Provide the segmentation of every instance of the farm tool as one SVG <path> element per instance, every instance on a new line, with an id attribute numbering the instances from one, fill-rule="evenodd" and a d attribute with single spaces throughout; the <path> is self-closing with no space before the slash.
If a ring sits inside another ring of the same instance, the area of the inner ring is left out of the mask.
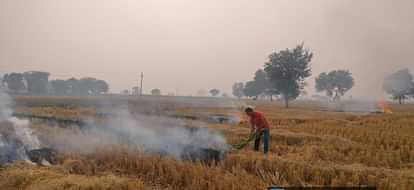
<path id="1" fill-rule="evenodd" d="M 239 150 L 243 149 L 244 147 L 254 140 L 255 140 L 258 135 L 260 135 L 260 133 L 256 132 L 255 133 L 251 133 L 249 137 L 246 139 L 242 140 L 239 144 L 233 145 L 233 148 Z"/>

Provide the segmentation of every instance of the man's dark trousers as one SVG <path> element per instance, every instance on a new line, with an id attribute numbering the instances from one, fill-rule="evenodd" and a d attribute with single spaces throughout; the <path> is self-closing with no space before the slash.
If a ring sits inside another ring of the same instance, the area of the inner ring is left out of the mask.
<path id="1" fill-rule="evenodd" d="M 270 133 L 268 128 L 264 128 L 261 132 L 258 132 L 258 135 L 257 133 L 254 146 L 254 150 L 256 151 L 260 151 L 259 150 L 261 139 L 262 135 L 263 136 L 264 146 L 264 153 L 267 154 L 269 149 L 269 143 Z"/>

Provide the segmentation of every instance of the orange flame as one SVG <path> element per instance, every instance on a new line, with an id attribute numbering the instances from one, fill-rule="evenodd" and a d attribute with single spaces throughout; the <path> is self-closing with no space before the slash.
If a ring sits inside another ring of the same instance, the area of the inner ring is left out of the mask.
<path id="1" fill-rule="evenodd" d="M 387 103 L 384 101 L 382 100 L 378 102 L 378 107 L 382 109 L 383 113 L 385 113 L 389 114 L 393 113 L 391 109 Z"/>

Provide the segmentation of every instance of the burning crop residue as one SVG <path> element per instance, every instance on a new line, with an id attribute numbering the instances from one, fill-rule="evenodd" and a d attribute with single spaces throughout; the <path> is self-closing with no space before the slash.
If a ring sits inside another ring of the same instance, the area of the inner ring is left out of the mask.
<path id="1" fill-rule="evenodd" d="M 380 108 L 383 113 L 392 114 L 393 112 L 390 107 L 385 101 L 382 100 L 377 102 L 379 103 L 377 104 L 379 108 Z"/>
<path id="2" fill-rule="evenodd" d="M 320 101 L 321 105 L 324 107 L 324 111 L 346 112 L 356 114 L 392 114 L 393 112 L 390 106 L 386 101 L 380 100 L 361 99 L 359 100 L 355 99 L 357 100 L 346 100 L 338 102 L 334 102 Z"/>
<path id="3" fill-rule="evenodd" d="M 39 137 L 47 146 L 62 152 L 88 154 L 99 150 L 103 150 L 115 147 L 120 147 L 125 148 L 131 151 L 139 151 L 148 154 L 155 154 L 170 157 L 181 160 L 198 160 L 202 161 L 219 160 L 229 148 L 223 136 L 205 127 L 187 127 L 185 122 L 180 120 L 170 118 L 138 115 L 132 115 L 126 110 L 118 110 L 117 114 L 103 123 L 98 123 L 91 120 L 86 126 L 81 129 L 63 128 L 56 130 L 47 127 L 43 128 Z"/>
<path id="4" fill-rule="evenodd" d="M 126 112 L 120 112 L 120 114 L 106 126 L 104 132 L 110 134 L 114 133 L 127 141 L 128 145 L 135 147 L 139 147 L 148 152 L 161 152 L 165 155 L 178 159 L 207 161 L 212 159 L 216 160 L 226 152 L 229 147 L 222 135 L 209 129 L 206 127 L 186 127 L 184 121 L 169 118 L 145 116 L 132 116 Z"/>
<path id="5" fill-rule="evenodd" d="M 6 93 L 0 93 L 0 165 L 13 162 L 17 160 L 30 160 L 35 163 L 43 165 L 45 160 L 52 164 L 53 158 L 57 152 L 62 153 L 66 153 L 87 154 L 96 152 L 98 150 L 109 150 L 115 147 L 150 154 L 156 154 L 174 158 L 180 160 L 190 160 L 209 161 L 222 159 L 225 153 L 229 148 L 223 136 L 205 127 L 187 127 L 185 122 L 181 120 L 162 117 L 136 115 L 132 115 L 126 110 L 118 110 L 116 116 L 108 118 L 105 122 L 91 120 L 82 128 L 74 127 L 58 128 L 45 125 L 37 125 L 35 129 L 29 127 L 29 121 L 18 119 L 12 116 L 12 110 L 10 109 L 11 99 Z M 32 130 L 35 130 L 35 136 Z"/>

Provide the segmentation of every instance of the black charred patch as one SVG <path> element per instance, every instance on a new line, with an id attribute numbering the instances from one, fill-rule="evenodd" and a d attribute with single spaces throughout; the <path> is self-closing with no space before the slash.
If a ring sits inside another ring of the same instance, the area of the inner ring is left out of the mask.
<path id="1" fill-rule="evenodd" d="M 201 148 L 192 146 L 189 146 L 185 147 L 183 152 L 181 156 L 183 160 L 199 161 L 205 163 L 219 162 L 220 161 L 224 159 L 225 153 L 224 151 L 218 150 L 211 148 Z"/>
<path id="2" fill-rule="evenodd" d="M 37 149 L 31 150 L 27 152 L 27 155 L 31 161 L 39 165 L 43 165 L 44 163 L 44 161 L 46 161 L 51 164 L 57 164 L 57 151 L 53 149 L 49 148 L 40 148 L 42 149 Z"/>

